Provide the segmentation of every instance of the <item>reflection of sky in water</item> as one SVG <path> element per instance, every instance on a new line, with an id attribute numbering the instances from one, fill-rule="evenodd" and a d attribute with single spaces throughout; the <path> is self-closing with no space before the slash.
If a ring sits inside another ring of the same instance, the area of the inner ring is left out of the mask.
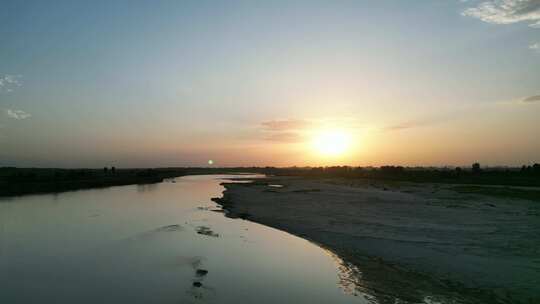
<path id="1" fill-rule="evenodd" d="M 362 297 L 355 297 L 343 292 L 337 285 L 343 276 L 338 277 L 332 257 L 313 244 L 283 232 L 239 219 L 233 220 L 211 210 L 216 206 L 209 199 L 221 195 L 220 179 L 213 176 L 191 176 L 153 185 L 136 185 L 70 192 L 53 195 L 35 195 L 3 200 L 0 204 L 0 265 L 1 303 L 19 302 L 82 303 L 126 302 L 133 303 L 186 303 L 202 301 L 208 303 L 281 303 L 340 303 L 363 302 Z M 195 287 L 193 282 L 202 282 L 202 287 Z"/>

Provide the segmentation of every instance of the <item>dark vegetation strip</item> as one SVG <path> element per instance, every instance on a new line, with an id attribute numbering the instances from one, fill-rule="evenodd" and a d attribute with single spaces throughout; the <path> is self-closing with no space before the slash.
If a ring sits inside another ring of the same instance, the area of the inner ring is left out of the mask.
<path id="1" fill-rule="evenodd" d="M 117 169 L 113 167 L 100 169 L 65 169 L 43 168 L 26 168 L 4 167 L 0 168 L 0 196 L 8 196 L 38 193 L 47 193 L 121 185 L 155 183 L 163 181 L 163 179 L 187 175 L 209 174 L 246 173 L 259 173 L 268 175 L 305 177 L 312 178 L 330 178 L 369 179 L 391 181 L 404 181 L 420 183 L 437 183 L 483 185 L 530 186 L 540 187 L 540 164 L 518 168 L 488 168 L 482 169 L 479 164 L 475 164 L 470 168 L 436 168 L 392 166 L 372 167 L 352 167 L 346 166 L 324 167 L 289 167 L 285 168 L 267 167 L 204 168 L 166 168 L 144 169 Z M 489 190 L 485 191 L 494 193 L 498 195 L 515 194 L 524 197 L 538 197 L 536 192 L 513 190 Z M 473 189 L 460 188 L 456 190 L 478 192 L 483 189 Z"/>
<path id="2" fill-rule="evenodd" d="M 229 172 L 231 170 L 215 169 L 207 170 L 204 168 L 167 168 L 145 169 L 117 169 L 113 167 L 100 169 L 63 169 L 41 168 L 25 168 L 3 167 L 0 170 L 0 196 L 13 196 L 29 194 L 46 193 L 54 193 L 84 189 L 135 184 L 144 184 L 157 183 L 161 182 L 165 179 L 187 175 L 206 174 L 217 174 Z"/>
<path id="3" fill-rule="evenodd" d="M 469 168 L 437 168 L 415 167 L 388 166 L 376 167 L 350 167 L 346 166 L 326 167 L 304 168 L 267 168 L 265 174 L 297 176 L 319 178 L 331 178 L 338 177 L 343 178 L 358 179 L 362 178 L 369 179 L 392 181 L 403 181 L 419 183 L 471 184 L 474 185 L 492 185 L 525 186 L 540 187 L 540 164 L 535 164 L 531 166 L 524 166 L 520 168 L 510 168 L 502 167 L 482 169 L 479 164 L 475 164 Z"/>
<path id="4" fill-rule="evenodd" d="M 514 198 L 535 201 L 540 202 L 540 191 L 538 190 L 521 189 L 500 187 L 487 187 L 467 185 L 468 186 L 456 186 L 451 189 L 461 193 L 472 194 L 476 194 L 492 196 L 504 198 Z"/>

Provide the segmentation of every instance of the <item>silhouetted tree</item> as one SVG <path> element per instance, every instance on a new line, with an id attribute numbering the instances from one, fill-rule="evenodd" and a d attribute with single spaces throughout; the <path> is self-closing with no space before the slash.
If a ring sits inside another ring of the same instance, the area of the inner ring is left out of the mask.
<path id="1" fill-rule="evenodd" d="M 116 169 L 113 165 L 111 168 L 111 172 L 114 174 L 116 170 Z"/>
<path id="2" fill-rule="evenodd" d="M 472 166 L 472 172 L 476 174 L 476 173 L 480 173 L 481 172 L 481 168 L 479 163 L 474 163 Z"/>
<path id="3" fill-rule="evenodd" d="M 108 168 L 106 167 L 104 167 L 103 170 L 104 173 L 107 173 L 108 172 Z"/>

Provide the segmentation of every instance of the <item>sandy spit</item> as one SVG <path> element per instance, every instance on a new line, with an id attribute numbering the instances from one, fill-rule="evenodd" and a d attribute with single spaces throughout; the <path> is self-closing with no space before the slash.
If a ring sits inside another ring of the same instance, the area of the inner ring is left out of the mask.
<path id="1" fill-rule="evenodd" d="M 381 303 L 420 303 L 540 303 L 540 206 L 539 202 L 457 193 L 450 185 L 430 184 L 396 183 L 362 180 L 287 178 L 269 178 L 246 184 L 226 183 L 223 197 L 215 200 L 228 211 L 229 217 L 240 217 L 288 232 L 307 239 L 333 252 L 342 259 L 358 292 L 370 294 L 374 302 Z"/>

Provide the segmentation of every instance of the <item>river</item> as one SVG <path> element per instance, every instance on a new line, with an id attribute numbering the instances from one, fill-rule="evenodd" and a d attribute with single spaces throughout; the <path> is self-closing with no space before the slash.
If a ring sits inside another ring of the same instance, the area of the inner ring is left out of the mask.
<path id="1" fill-rule="evenodd" d="M 244 220 L 227 218 L 210 199 L 221 195 L 223 179 L 235 176 L 213 175 L 179 177 L 157 184 L 124 186 L 49 194 L 4 198 L 0 199 L 0 303 L 250 303 L 366 303 L 365 298 L 346 292 L 346 273 L 337 257 L 312 243 L 284 232 Z"/>

